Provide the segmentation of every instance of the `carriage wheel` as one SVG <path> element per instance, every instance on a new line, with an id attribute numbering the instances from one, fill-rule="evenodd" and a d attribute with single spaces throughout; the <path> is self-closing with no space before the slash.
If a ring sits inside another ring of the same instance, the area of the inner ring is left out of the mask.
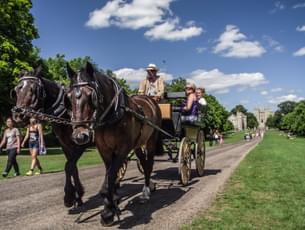
<path id="1" fill-rule="evenodd" d="M 121 167 L 118 172 L 117 177 L 117 183 L 119 183 L 124 177 L 127 170 L 128 160 L 126 159 L 123 163 Z"/>
<path id="2" fill-rule="evenodd" d="M 191 147 L 190 140 L 186 137 L 184 137 L 181 141 L 179 151 L 179 168 L 180 178 L 181 182 L 184 186 L 187 185 L 190 179 L 191 175 Z"/>
<path id="3" fill-rule="evenodd" d="M 196 157 L 196 161 L 195 159 L 196 165 L 196 169 L 198 176 L 202 176 L 204 175 L 205 159 L 205 154 L 206 156 L 205 149 L 205 140 L 203 130 L 199 131 L 197 136 L 197 140 Z"/>
<path id="4" fill-rule="evenodd" d="M 144 174 L 144 171 L 139 159 L 136 160 L 137 166 L 137 167 L 140 173 L 143 174 Z"/>

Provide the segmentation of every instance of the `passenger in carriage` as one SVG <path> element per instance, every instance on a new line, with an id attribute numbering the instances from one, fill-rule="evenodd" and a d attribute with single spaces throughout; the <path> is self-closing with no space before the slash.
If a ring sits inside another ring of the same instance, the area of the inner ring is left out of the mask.
<path id="1" fill-rule="evenodd" d="M 190 83 L 187 83 L 185 89 L 185 93 L 187 98 L 184 102 L 182 106 L 181 121 L 184 122 L 194 122 L 198 120 L 198 104 L 195 92 L 196 88 L 194 84 Z"/>
<path id="2" fill-rule="evenodd" d="M 196 96 L 198 108 L 198 116 L 200 121 L 201 119 L 201 118 L 205 116 L 207 112 L 207 103 L 204 97 L 205 95 L 205 89 L 203 88 L 197 88 L 196 91 Z"/>
<path id="3" fill-rule="evenodd" d="M 164 92 L 164 82 L 163 78 L 158 75 L 157 76 L 158 69 L 156 65 L 154 64 L 149 64 L 146 69 L 147 73 L 147 75 L 145 79 L 141 81 L 139 87 L 138 94 L 143 95 L 151 96 L 152 98 L 158 102 L 163 98 Z"/>
<path id="4" fill-rule="evenodd" d="M 199 105 L 204 106 L 208 105 L 207 104 L 207 103 L 204 97 L 205 95 L 205 89 L 203 88 L 197 88 L 196 91 L 196 97 L 199 104 Z"/>

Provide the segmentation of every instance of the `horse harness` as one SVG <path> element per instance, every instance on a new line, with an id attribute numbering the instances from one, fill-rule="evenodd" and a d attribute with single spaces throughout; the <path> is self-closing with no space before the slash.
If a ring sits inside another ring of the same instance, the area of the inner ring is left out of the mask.
<path id="1" fill-rule="evenodd" d="M 47 95 L 43 84 L 41 79 L 36 77 L 29 76 L 25 76 L 19 79 L 19 83 L 24 81 L 27 80 L 32 80 L 37 83 L 38 86 L 36 90 L 37 96 L 37 101 L 32 104 L 29 109 L 24 108 L 20 107 L 17 106 L 13 107 L 11 111 L 17 113 L 21 113 L 29 117 L 34 116 L 38 117 L 41 120 L 49 121 L 49 122 L 62 124 L 69 125 L 70 122 L 67 119 L 61 118 L 67 111 L 67 109 L 65 105 L 65 90 L 64 86 L 58 84 L 59 92 L 55 101 L 49 108 L 44 111 L 44 107 L 42 106 L 37 110 L 33 109 L 38 105 L 40 99 L 40 102 L 42 105 L 45 100 Z M 10 97 L 13 99 L 16 93 L 16 89 L 18 85 L 13 89 L 12 89 L 10 93 Z"/>
<path id="2" fill-rule="evenodd" d="M 173 136 L 162 129 L 145 116 L 143 109 L 138 104 L 136 111 L 127 105 L 126 94 L 123 88 L 119 86 L 116 80 L 109 77 L 113 84 L 115 93 L 109 105 L 102 112 L 98 109 L 103 107 L 103 96 L 100 92 L 98 82 L 81 82 L 77 84 L 73 84 L 72 86 L 75 91 L 75 96 L 80 97 L 81 95 L 80 86 L 88 86 L 92 91 L 92 103 L 95 108 L 94 119 L 86 121 L 73 121 L 73 117 L 70 121 L 61 117 L 68 111 L 65 104 L 65 99 L 66 93 L 63 86 L 59 86 L 60 91 L 56 100 L 51 107 L 44 112 L 40 111 L 44 109 L 33 110 L 33 104 L 30 109 L 21 108 L 16 106 L 12 109 L 12 112 L 22 113 L 27 116 L 36 116 L 38 119 L 55 123 L 67 125 L 72 125 L 73 128 L 78 125 L 89 124 L 91 131 L 98 127 L 103 127 L 112 125 L 118 123 L 123 117 L 126 111 L 142 122 L 141 129 L 139 137 L 141 135 L 144 123 L 173 138 Z M 26 80 L 35 80 L 38 84 L 37 93 L 44 101 L 46 97 L 46 92 L 40 79 L 36 77 L 27 76 L 21 78 L 19 82 Z M 113 112 L 110 113 L 111 108 L 113 108 Z"/>

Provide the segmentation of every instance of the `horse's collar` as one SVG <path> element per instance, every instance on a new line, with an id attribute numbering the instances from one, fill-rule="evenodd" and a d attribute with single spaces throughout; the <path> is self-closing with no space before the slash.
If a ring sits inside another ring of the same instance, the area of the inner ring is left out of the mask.
<path id="1" fill-rule="evenodd" d="M 48 114 L 53 114 L 55 116 L 61 117 L 67 110 L 64 103 L 65 94 L 65 90 L 63 86 L 59 85 L 58 84 L 59 90 L 59 92 L 56 100 L 52 105 L 52 106 L 47 109 L 46 112 Z"/>
<path id="2" fill-rule="evenodd" d="M 107 108 L 104 111 L 97 120 L 96 127 L 108 126 L 116 123 L 121 120 L 124 114 L 125 110 L 126 103 L 124 95 L 123 88 L 119 86 L 115 79 L 111 78 L 108 78 L 112 81 L 115 94 Z M 113 111 L 110 115 L 111 108 L 113 108 Z"/>

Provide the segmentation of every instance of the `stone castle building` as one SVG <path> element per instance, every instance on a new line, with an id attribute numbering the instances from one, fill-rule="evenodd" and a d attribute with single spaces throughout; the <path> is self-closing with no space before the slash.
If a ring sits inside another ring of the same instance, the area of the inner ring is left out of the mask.
<path id="1" fill-rule="evenodd" d="M 231 114 L 228 118 L 228 119 L 233 125 L 235 130 L 243 130 L 247 129 L 247 116 L 244 114 L 240 112 L 237 112 L 235 116 L 235 114 Z"/>
<path id="2" fill-rule="evenodd" d="M 259 128 L 263 128 L 262 129 L 266 128 L 266 122 L 268 118 L 269 117 L 273 115 L 274 114 L 270 109 L 266 108 L 255 108 L 254 110 L 254 114 L 258 122 L 259 126 Z"/>

